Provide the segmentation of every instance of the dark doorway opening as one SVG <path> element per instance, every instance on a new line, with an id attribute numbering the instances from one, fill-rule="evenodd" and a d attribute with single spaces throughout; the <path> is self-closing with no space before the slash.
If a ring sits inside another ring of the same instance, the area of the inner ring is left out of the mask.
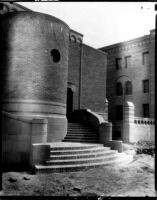
<path id="1" fill-rule="evenodd" d="M 121 105 L 117 105 L 116 108 L 116 120 L 123 120 L 123 106 Z"/>
<path id="2" fill-rule="evenodd" d="M 72 121 L 73 104 L 73 92 L 71 88 L 67 88 L 67 113 L 66 115 L 69 123 L 70 122 Z"/>

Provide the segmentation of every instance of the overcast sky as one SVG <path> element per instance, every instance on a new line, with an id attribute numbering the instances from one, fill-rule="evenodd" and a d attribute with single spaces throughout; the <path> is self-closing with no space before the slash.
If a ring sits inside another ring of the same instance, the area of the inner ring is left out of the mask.
<path id="1" fill-rule="evenodd" d="M 112 2 L 114 3 L 108 2 L 37 2 L 39 3 L 33 2 L 34 3 L 28 2 L 18 3 L 35 11 L 40 12 L 52 15 L 61 19 L 68 24 L 70 28 L 83 34 L 84 36 L 84 43 L 96 48 L 98 48 L 116 43 L 121 42 L 138 37 L 149 34 L 150 30 L 155 28 L 155 15 L 156 13 L 154 7 L 155 3 L 151 2 L 129 2 Z"/>

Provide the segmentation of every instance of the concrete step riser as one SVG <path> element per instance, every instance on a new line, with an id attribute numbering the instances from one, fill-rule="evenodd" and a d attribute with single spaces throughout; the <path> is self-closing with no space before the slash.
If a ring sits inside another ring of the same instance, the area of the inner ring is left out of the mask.
<path id="1" fill-rule="evenodd" d="M 132 159 L 125 159 L 127 160 L 121 159 L 117 159 L 119 160 L 115 160 L 111 162 L 103 163 L 95 163 L 94 165 L 80 166 L 82 165 L 78 166 L 74 166 L 76 165 L 69 167 L 63 167 L 57 168 L 53 168 L 53 166 L 50 168 L 46 169 L 46 166 L 45 168 L 37 169 L 37 173 L 45 173 L 60 172 L 72 172 L 81 171 L 93 168 L 97 168 L 101 166 L 112 166 L 112 165 L 114 166 L 123 162 L 123 163 L 127 163 L 131 162 Z"/>
<path id="2" fill-rule="evenodd" d="M 69 142 L 74 142 L 87 143 L 97 143 L 99 142 L 98 138 L 97 140 L 95 139 L 89 138 L 91 139 L 86 140 L 88 139 L 76 139 L 78 138 L 73 139 L 69 138 L 71 139 L 66 139 L 66 138 L 62 141 Z"/>
<path id="3" fill-rule="evenodd" d="M 84 146 L 86 145 L 82 146 L 83 145 L 79 146 L 75 146 L 69 147 L 71 146 L 67 147 L 69 146 L 63 147 L 55 147 L 51 146 L 50 150 L 52 151 L 59 150 L 87 150 L 100 149 L 101 148 L 102 149 L 106 149 L 107 150 L 111 148 L 109 147 L 104 147 L 103 144 L 95 144 L 97 145 L 91 144 L 93 145 L 89 144 L 91 145 L 88 145 Z"/>
<path id="4" fill-rule="evenodd" d="M 80 136 L 76 136 L 78 135 L 74 136 L 73 135 L 71 136 L 72 135 L 68 135 L 64 138 L 66 139 L 70 139 L 68 138 L 73 139 L 96 139 L 97 141 L 98 137 L 94 136 L 86 136 L 84 135 Z"/>
<path id="5" fill-rule="evenodd" d="M 96 153 L 104 153 L 108 150 L 104 149 L 103 150 L 101 149 L 95 149 L 91 150 L 86 150 L 78 151 L 80 152 L 73 150 L 75 151 L 57 151 L 59 152 L 55 151 L 50 151 L 50 155 L 74 155 L 79 153 L 80 154 Z"/>
<path id="6" fill-rule="evenodd" d="M 103 162 L 107 162 L 111 160 L 113 161 L 113 160 L 117 159 L 117 156 L 114 155 L 110 156 L 105 156 L 101 158 L 94 159 L 88 160 L 89 159 L 79 160 L 80 159 L 68 161 L 67 160 L 63 161 L 64 160 L 58 161 L 54 161 L 50 160 L 52 161 L 48 161 L 44 164 L 49 165 L 55 166 L 60 165 L 73 165 L 78 164 L 76 165 L 80 164 L 84 164 L 89 163 L 87 164 L 92 163 Z"/>
<path id="7" fill-rule="evenodd" d="M 75 131 L 71 131 L 69 132 L 68 130 L 67 134 L 82 134 L 95 135 L 99 135 L 95 132 L 91 132 L 79 131 L 81 132 Z"/>
<path id="8" fill-rule="evenodd" d="M 66 137 L 71 136 L 78 137 L 78 136 L 91 137 L 98 137 L 98 135 L 94 134 L 83 134 L 85 133 L 81 134 L 71 133 L 69 134 L 67 134 Z"/>
<path id="9" fill-rule="evenodd" d="M 68 131 L 85 131 L 90 132 L 88 131 L 97 132 L 96 130 L 87 128 L 68 128 Z"/>
<path id="10" fill-rule="evenodd" d="M 74 159 L 89 158 L 97 158 L 103 156 L 115 155 L 118 153 L 116 152 L 108 151 L 107 153 L 107 151 L 102 153 L 96 154 L 87 154 L 75 155 L 61 156 L 58 157 L 54 156 L 50 156 L 50 160 L 59 160 Z"/>

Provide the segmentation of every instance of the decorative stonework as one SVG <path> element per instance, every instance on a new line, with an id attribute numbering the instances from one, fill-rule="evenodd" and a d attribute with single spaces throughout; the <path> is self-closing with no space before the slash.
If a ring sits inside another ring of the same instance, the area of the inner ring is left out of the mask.
<path id="1" fill-rule="evenodd" d="M 147 38 L 143 38 L 143 40 L 141 39 L 138 41 L 137 41 L 130 43 L 129 42 L 127 43 L 128 42 L 118 44 L 113 46 L 114 47 L 106 48 L 102 48 L 100 49 L 109 53 L 117 53 L 121 51 L 128 51 L 136 47 L 140 47 L 150 44 L 150 40 L 147 36 Z"/>
<path id="2" fill-rule="evenodd" d="M 70 33 L 70 40 L 75 42 L 78 43 L 82 43 L 83 41 L 83 35 L 73 30 L 71 30 Z"/>

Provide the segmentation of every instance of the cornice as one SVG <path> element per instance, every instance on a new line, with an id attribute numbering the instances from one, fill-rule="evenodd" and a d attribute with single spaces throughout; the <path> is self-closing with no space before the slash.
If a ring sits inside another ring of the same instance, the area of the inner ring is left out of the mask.
<path id="1" fill-rule="evenodd" d="M 140 41 L 136 41 L 129 43 L 131 42 L 127 43 L 129 42 L 124 43 L 126 42 L 117 45 L 113 45 L 115 46 L 110 48 L 109 47 L 105 48 L 101 48 L 101 50 L 106 51 L 108 53 L 115 53 L 123 51 L 128 51 L 132 49 L 138 48 L 139 47 L 143 47 L 150 44 L 150 38 L 145 38 L 147 39 L 141 39 Z"/>

